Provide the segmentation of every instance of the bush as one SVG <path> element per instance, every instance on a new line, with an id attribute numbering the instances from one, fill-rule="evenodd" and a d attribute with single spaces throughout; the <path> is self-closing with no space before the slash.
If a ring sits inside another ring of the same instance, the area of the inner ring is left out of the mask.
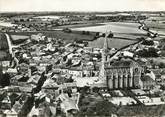
<path id="1" fill-rule="evenodd" d="M 136 54 L 141 57 L 158 57 L 160 55 L 157 54 L 157 50 L 154 48 L 149 48 L 147 51 L 146 49 L 138 51 Z"/>
<path id="2" fill-rule="evenodd" d="M 96 32 L 96 36 L 99 36 L 99 32 Z"/>
<path id="3" fill-rule="evenodd" d="M 160 62 L 159 66 L 158 64 L 159 68 L 165 68 L 165 63 L 161 62 Z"/>
<path id="4" fill-rule="evenodd" d="M 154 45 L 154 44 L 153 40 L 148 40 L 150 41 L 146 40 L 145 40 L 141 43 L 144 45 L 150 45 L 148 46 L 153 45 Z"/>
<path id="5" fill-rule="evenodd" d="M 88 35 L 91 33 L 88 31 L 85 33 Z"/>
<path id="6" fill-rule="evenodd" d="M 116 113 L 117 109 L 118 108 L 111 103 L 111 102 L 106 101 L 102 101 L 97 103 L 96 102 L 95 108 L 96 106 L 96 110 L 95 110 L 97 114 L 98 115 L 107 116 L 111 116 L 111 114 Z"/>
<path id="7" fill-rule="evenodd" d="M 82 34 L 85 35 L 89 35 L 91 33 L 88 31 L 82 31 Z"/>
<path id="8" fill-rule="evenodd" d="M 114 34 L 112 33 L 111 32 L 108 36 L 108 38 L 113 38 Z"/>
<path id="9" fill-rule="evenodd" d="M 87 32 L 83 31 L 82 30 L 82 34 L 85 34 Z"/>
<path id="10" fill-rule="evenodd" d="M 71 33 L 72 31 L 72 30 L 68 28 L 64 28 L 63 31 L 67 33 Z"/>
<path id="11" fill-rule="evenodd" d="M 107 35 L 104 33 L 103 32 L 102 37 L 105 37 Z"/>

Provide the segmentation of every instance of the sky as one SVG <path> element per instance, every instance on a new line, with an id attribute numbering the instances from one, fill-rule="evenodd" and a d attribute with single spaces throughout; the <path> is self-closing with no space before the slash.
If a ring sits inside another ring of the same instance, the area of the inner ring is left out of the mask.
<path id="1" fill-rule="evenodd" d="M 0 12 L 13 12 L 17 11 L 17 12 L 40 11 L 165 11 L 165 0 L 0 0 Z"/>

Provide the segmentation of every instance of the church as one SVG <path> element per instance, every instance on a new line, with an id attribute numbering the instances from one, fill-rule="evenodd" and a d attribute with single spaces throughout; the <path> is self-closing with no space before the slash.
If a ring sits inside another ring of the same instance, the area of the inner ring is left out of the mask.
<path id="1" fill-rule="evenodd" d="M 107 87 L 110 89 L 118 89 L 131 88 L 129 89 L 137 88 L 141 88 L 142 85 L 141 76 L 144 71 L 144 68 L 137 62 L 130 58 L 122 58 L 118 60 L 112 60 L 108 55 L 108 41 L 106 36 L 104 39 L 104 43 L 102 51 L 102 60 L 100 69 L 100 73 L 99 78 L 103 81 L 107 83 Z"/>
<path id="2" fill-rule="evenodd" d="M 142 84 L 141 79 L 141 75 L 143 71 L 143 67 L 142 67 L 136 62 L 130 59 L 123 59 L 119 61 L 115 61 L 115 62 L 111 64 L 107 63 L 105 66 L 105 70 L 107 85 L 109 89 L 114 89 L 131 88 L 140 88 Z"/>

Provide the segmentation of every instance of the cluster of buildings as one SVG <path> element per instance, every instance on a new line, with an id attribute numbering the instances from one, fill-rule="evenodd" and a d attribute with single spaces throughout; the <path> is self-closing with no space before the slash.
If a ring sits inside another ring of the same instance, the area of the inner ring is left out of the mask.
<path id="1" fill-rule="evenodd" d="M 37 115 L 37 116 L 50 116 L 52 113 L 54 116 L 62 113 L 65 115 L 77 113 L 78 109 L 79 111 L 78 104 L 80 95 L 77 89 L 79 87 L 83 87 L 86 83 L 82 86 L 76 82 L 76 79 L 80 78 L 80 79 L 92 77 L 98 77 L 99 71 L 99 65 L 95 64 L 101 60 L 100 54 L 100 49 L 94 49 L 87 47 L 86 48 L 84 43 L 69 43 L 65 44 L 61 39 L 51 38 L 47 37 L 40 33 L 36 35 L 31 35 L 27 41 L 23 44 L 12 48 L 13 53 L 13 57 L 8 61 L 12 64 L 6 68 L 2 67 L 1 74 L 7 74 L 11 77 L 8 79 L 2 76 L 1 79 L 9 80 L 10 85 L 2 88 L 1 90 L 4 97 L 1 101 L 7 104 L 2 104 L 3 108 L 2 109 L 4 115 L 9 116 L 9 114 L 13 113 L 12 117 L 13 116 L 22 116 L 26 115 L 30 117 Z M 44 113 L 43 111 L 47 111 L 48 107 L 49 108 L 50 113 Z M 10 110 L 6 115 L 5 110 Z M 26 98 L 21 99 L 22 96 L 25 96 Z M 24 110 L 25 106 L 29 109 Z M 20 100 L 24 102 L 16 102 Z M 29 99 L 32 101 L 28 103 Z M 4 59 L 2 62 L 4 63 Z M 43 114 L 48 114 L 44 115 Z"/>
<path id="2" fill-rule="evenodd" d="M 12 47 L 12 58 L 7 62 L 11 63 L 7 67 L 1 66 L 0 77 L 6 81 L 10 82 L 6 86 L 2 86 L 0 97 L 0 114 L 7 117 L 11 116 L 15 117 L 22 116 L 35 117 L 33 116 L 42 117 L 52 117 L 60 115 L 68 116 L 72 116 L 76 114 L 80 111 L 79 106 L 79 100 L 81 95 L 80 90 L 85 87 L 89 87 L 92 93 L 94 88 L 97 88 L 99 93 L 102 97 L 115 105 L 134 105 L 138 104 L 149 105 L 165 104 L 164 96 L 164 92 L 161 88 L 164 84 L 164 75 L 162 75 L 160 69 L 153 69 L 149 61 L 137 54 L 139 51 L 150 48 L 158 49 L 159 44 L 156 40 L 151 44 L 145 44 L 146 42 L 152 40 L 147 39 L 123 48 L 119 50 L 115 50 L 112 54 L 108 48 L 107 36 L 105 36 L 103 48 L 95 48 L 89 47 L 83 42 L 80 43 L 76 42 L 67 43 L 61 39 L 47 37 L 39 32 L 39 34 L 30 36 L 24 44 L 18 46 Z M 4 74 L 8 75 L 10 77 L 3 77 Z M 1 63 L 5 64 L 3 59 Z"/>

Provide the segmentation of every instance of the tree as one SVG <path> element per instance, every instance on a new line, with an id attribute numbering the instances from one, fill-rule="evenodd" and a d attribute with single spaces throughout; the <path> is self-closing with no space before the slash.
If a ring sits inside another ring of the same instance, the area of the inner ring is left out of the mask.
<path id="1" fill-rule="evenodd" d="M 116 113 L 117 109 L 117 107 L 110 102 L 106 101 L 102 101 L 97 103 L 96 102 L 95 108 L 96 106 L 96 111 L 97 115 L 104 116 L 112 116 L 110 115 Z"/>
<path id="2" fill-rule="evenodd" d="M 159 68 L 165 68 L 165 63 L 161 62 L 160 61 Z"/>
<path id="3" fill-rule="evenodd" d="M 68 28 L 64 28 L 63 31 L 67 33 L 71 33 L 72 31 L 72 30 Z"/>
<path id="4" fill-rule="evenodd" d="M 111 32 L 108 36 L 108 38 L 113 38 L 114 34 Z"/>
<path id="5" fill-rule="evenodd" d="M 104 32 L 102 35 L 102 37 L 105 37 L 106 36 Z"/>
<path id="6" fill-rule="evenodd" d="M 82 31 L 82 34 L 85 34 L 85 31 Z"/>
<path id="7" fill-rule="evenodd" d="M 158 57 L 159 56 L 157 52 L 157 49 L 153 48 L 149 48 L 148 50 L 144 49 L 145 50 L 141 50 L 137 52 L 137 55 L 141 57 Z"/>
<path id="8" fill-rule="evenodd" d="M 20 22 L 24 22 L 24 19 L 20 19 Z"/>
<path id="9" fill-rule="evenodd" d="M 141 43 L 144 45 L 154 45 L 154 41 L 152 40 L 145 40 Z"/>
<path id="10" fill-rule="evenodd" d="M 96 36 L 99 36 L 100 33 L 98 32 L 96 32 Z"/>
<path id="11" fill-rule="evenodd" d="M 0 78 L 0 85 L 3 87 L 11 85 L 10 84 L 10 75 L 6 73 L 4 74 L 2 74 L 2 78 Z"/>
<path id="12" fill-rule="evenodd" d="M 94 87 L 92 88 L 93 92 L 99 93 L 97 92 L 99 92 L 99 88 L 98 87 Z"/>
<path id="13" fill-rule="evenodd" d="M 89 35 L 91 33 L 88 31 L 87 30 L 86 35 Z"/>

